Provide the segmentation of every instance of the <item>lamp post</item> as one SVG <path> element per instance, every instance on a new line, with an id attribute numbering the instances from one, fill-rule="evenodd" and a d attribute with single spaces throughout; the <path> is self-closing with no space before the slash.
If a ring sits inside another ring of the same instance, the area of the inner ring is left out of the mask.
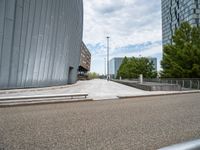
<path id="1" fill-rule="evenodd" d="M 106 79 L 106 58 L 104 58 L 104 75 Z"/>
<path id="2" fill-rule="evenodd" d="M 107 39 L 107 80 L 109 81 L 110 80 L 109 67 L 109 41 L 110 37 L 106 37 Z"/>

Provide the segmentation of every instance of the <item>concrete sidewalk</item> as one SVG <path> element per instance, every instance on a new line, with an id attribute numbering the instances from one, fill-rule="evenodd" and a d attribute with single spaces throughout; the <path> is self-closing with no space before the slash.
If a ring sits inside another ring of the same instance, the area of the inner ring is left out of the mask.
<path id="1" fill-rule="evenodd" d="M 96 80 L 82 81 L 77 82 L 76 84 L 57 87 L 39 88 L 28 89 L 10 90 L 6 90 L 0 91 L 0 99 L 11 97 L 30 96 L 28 97 L 35 96 L 47 95 L 58 94 L 63 94 L 84 93 L 88 93 L 88 97 L 89 99 L 98 100 L 113 99 L 117 99 L 120 97 L 150 96 L 160 95 L 165 94 L 163 95 L 170 94 L 176 94 L 176 93 L 180 94 L 184 92 L 159 91 L 155 91 L 151 92 L 149 91 L 145 91 L 131 87 L 117 83 L 110 81 L 109 81 L 97 79 Z M 189 92 L 193 92 L 195 91 L 191 91 Z M 194 92 L 198 92 L 200 91 L 196 91 Z"/>

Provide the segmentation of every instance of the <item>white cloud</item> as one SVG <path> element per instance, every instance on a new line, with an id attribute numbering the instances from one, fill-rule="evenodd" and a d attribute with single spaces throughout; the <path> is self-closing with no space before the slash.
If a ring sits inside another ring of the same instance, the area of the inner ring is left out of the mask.
<path id="1" fill-rule="evenodd" d="M 160 1 L 156 0 L 103 0 L 84 0 L 84 31 L 83 38 L 84 42 L 88 45 L 93 45 L 92 49 L 89 50 L 92 52 L 92 69 L 90 70 L 100 73 L 104 73 L 104 58 L 106 54 L 106 48 L 105 50 L 106 40 L 106 35 L 111 37 L 110 41 L 111 53 L 115 53 L 117 49 L 121 47 L 125 47 L 128 45 L 134 45 L 142 43 L 145 43 L 149 41 L 153 42 L 157 41 L 161 41 L 161 22 Z M 162 53 L 162 46 L 155 45 L 152 49 L 144 49 L 142 53 L 149 56 L 153 55 L 157 52 Z M 125 51 L 111 57 L 127 55 Z M 105 45 L 97 49 L 94 46 L 99 43 L 101 45 Z M 131 54 L 138 54 L 133 52 Z M 101 56 L 98 54 L 102 54 Z"/>

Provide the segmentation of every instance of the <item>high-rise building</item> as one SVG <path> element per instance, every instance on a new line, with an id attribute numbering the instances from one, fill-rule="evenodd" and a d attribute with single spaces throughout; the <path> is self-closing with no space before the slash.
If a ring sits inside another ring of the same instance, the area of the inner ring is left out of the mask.
<path id="1" fill-rule="evenodd" d="M 111 59 L 109 63 L 109 69 L 110 67 L 109 73 L 111 77 L 112 78 L 116 78 L 117 74 L 118 71 L 121 65 L 124 58 L 120 57 L 116 57 L 116 58 Z"/>
<path id="2" fill-rule="evenodd" d="M 170 44 L 172 44 L 172 37 L 174 34 L 176 29 L 180 26 L 181 22 L 187 21 L 188 22 L 192 25 L 195 26 L 199 26 L 200 22 L 200 0 L 161 0 L 162 6 L 162 25 L 163 41 L 163 45 Z"/>
<path id="3" fill-rule="evenodd" d="M 59 85 L 63 85 L 69 83 L 74 83 L 77 79 L 77 73 L 80 61 L 80 49 L 82 40 L 83 22 L 83 0 L 0 0 L 0 89 L 35 87 L 41 87 Z"/>

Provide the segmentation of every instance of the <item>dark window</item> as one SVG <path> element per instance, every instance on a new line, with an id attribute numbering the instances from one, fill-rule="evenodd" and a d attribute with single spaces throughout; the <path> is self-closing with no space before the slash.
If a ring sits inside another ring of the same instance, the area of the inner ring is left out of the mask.
<path id="1" fill-rule="evenodd" d="M 199 25 L 199 18 L 196 18 L 195 21 L 197 25 L 198 27 Z"/>
<path id="2" fill-rule="evenodd" d="M 177 6 L 179 10 L 179 0 L 177 0 Z"/>
<path id="3" fill-rule="evenodd" d="M 195 0 L 196 8 L 198 9 L 199 8 L 198 1 L 199 0 Z"/>

